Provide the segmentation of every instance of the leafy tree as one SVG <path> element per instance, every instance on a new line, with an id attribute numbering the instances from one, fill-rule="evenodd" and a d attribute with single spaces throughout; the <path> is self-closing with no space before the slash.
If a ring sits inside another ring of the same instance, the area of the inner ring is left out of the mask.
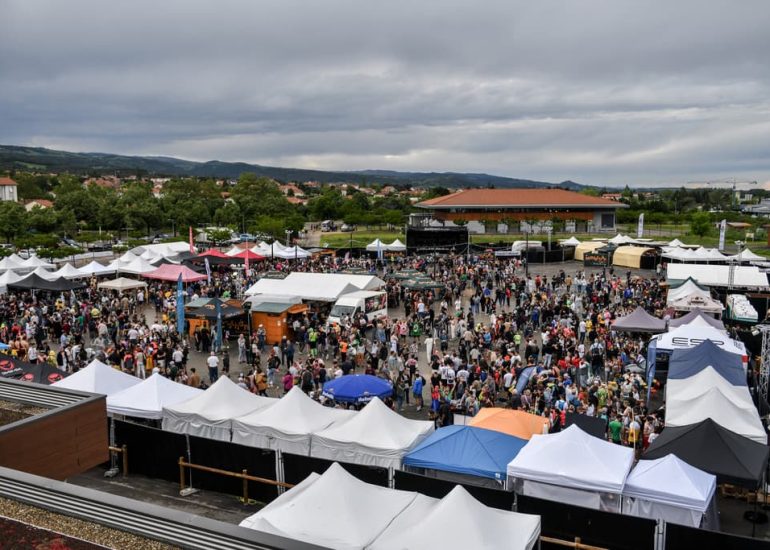
<path id="1" fill-rule="evenodd" d="M 6 201 L 0 202 L 0 233 L 5 237 L 6 241 L 12 240 L 15 236 L 24 234 L 27 228 L 26 224 L 27 220 L 27 214 L 23 206 L 19 203 Z"/>
<path id="2" fill-rule="evenodd" d="M 690 229 L 693 234 L 702 237 L 708 234 L 711 226 L 710 216 L 706 213 L 697 213 L 692 216 L 690 224 Z"/>

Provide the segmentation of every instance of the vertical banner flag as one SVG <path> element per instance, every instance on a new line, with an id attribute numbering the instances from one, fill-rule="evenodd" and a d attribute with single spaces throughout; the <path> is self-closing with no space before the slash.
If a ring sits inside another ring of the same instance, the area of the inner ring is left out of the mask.
<path id="1" fill-rule="evenodd" d="M 195 249 L 193 243 L 193 231 L 191 226 L 189 226 L 189 244 L 190 252 L 195 255 Z"/>
<path id="2" fill-rule="evenodd" d="M 720 228 L 718 249 L 721 251 L 724 251 L 725 243 L 726 224 L 726 220 L 723 219 L 720 223 L 719 228 Z"/>
<path id="3" fill-rule="evenodd" d="M 216 316 L 217 320 L 216 329 L 216 350 L 220 351 L 222 347 L 223 334 L 222 333 L 222 325 L 221 304 L 221 300 L 217 297 L 215 302 L 216 306 Z"/>
<path id="4" fill-rule="evenodd" d="M 643 237 L 644 227 L 644 213 L 640 213 L 638 221 L 637 234 L 637 239 L 641 239 Z"/>
<path id="5" fill-rule="evenodd" d="M 208 284 L 211 284 L 211 272 L 210 265 L 208 257 L 207 256 L 204 260 L 206 269 L 207 279 Z"/>
<path id="6" fill-rule="evenodd" d="M 177 332 L 181 338 L 183 337 L 185 320 L 184 311 L 184 295 L 182 278 L 182 274 L 180 272 L 177 282 L 176 310 L 177 318 Z"/>
<path id="7" fill-rule="evenodd" d="M 381 240 L 377 239 L 377 258 L 380 260 L 382 260 L 383 255 L 382 244 Z"/>

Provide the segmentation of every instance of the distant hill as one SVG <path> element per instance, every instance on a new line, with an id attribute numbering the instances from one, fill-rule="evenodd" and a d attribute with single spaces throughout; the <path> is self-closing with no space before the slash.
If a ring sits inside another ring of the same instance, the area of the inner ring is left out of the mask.
<path id="1" fill-rule="evenodd" d="M 485 174 L 447 172 L 443 173 L 404 172 L 380 170 L 370 170 L 346 172 L 312 170 L 264 166 L 239 162 L 224 162 L 220 161 L 196 162 L 161 156 L 140 157 L 103 153 L 77 153 L 34 147 L 0 145 L 0 171 L 15 170 L 50 172 L 67 172 L 82 175 L 97 175 L 114 174 L 119 175 L 188 176 L 224 178 L 237 178 L 243 173 L 249 172 L 284 182 L 318 181 L 324 183 L 372 183 L 399 186 L 409 184 L 413 186 L 458 188 L 471 187 L 522 188 L 558 186 L 579 191 L 584 185 L 569 181 L 554 183 L 504 177 Z"/>

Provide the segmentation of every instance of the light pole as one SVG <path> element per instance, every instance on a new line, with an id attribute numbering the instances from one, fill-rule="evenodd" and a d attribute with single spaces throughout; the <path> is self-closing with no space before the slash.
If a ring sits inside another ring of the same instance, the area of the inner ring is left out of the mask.
<path id="1" fill-rule="evenodd" d="M 285 230 L 286 238 L 286 245 L 287 247 L 290 246 L 290 242 L 291 230 L 287 229 Z"/>
<path id="2" fill-rule="evenodd" d="M 242 303 L 242 307 L 246 314 L 247 318 L 247 322 L 246 349 L 246 355 L 248 364 L 252 365 L 254 361 L 252 356 L 251 343 L 252 321 L 250 311 L 252 305 L 248 298 Z"/>

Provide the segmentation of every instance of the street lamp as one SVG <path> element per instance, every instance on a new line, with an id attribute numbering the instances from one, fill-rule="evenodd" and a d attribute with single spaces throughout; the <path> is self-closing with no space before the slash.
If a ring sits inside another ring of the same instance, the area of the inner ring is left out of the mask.
<path id="1" fill-rule="evenodd" d="M 287 247 L 290 246 L 290 242 L 291 230 L 287 229 L 285 230 L 286 238 L 286 245 Z"/>
<path id="2" fill-rule="evenodd" d="M 242 303 L 242 307 L 246 314 L 247 318 L 247 325 L 246 346 L 247 350 L 246 351 L 247 361 L 249 365 L 253 364 L 251 345 L 252 320 L 250 312 L 252 305 L 248 298 Z"/>

